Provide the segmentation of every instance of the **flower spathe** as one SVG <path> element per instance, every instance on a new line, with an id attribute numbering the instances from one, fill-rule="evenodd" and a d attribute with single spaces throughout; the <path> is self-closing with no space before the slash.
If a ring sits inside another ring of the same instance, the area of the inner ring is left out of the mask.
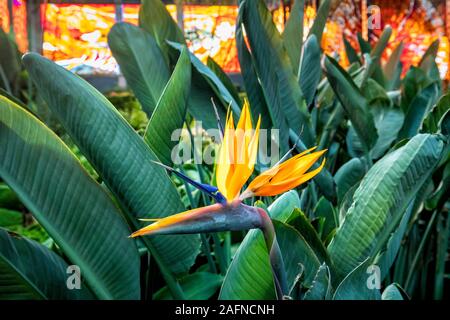
<path id="1" fill-rule="evenodd" d="M 235 130 L 234 125 L 233 116 L 230 111 L 228 112 L 223 141 L 220 149 L 219 156 L 216 167 L 216 180 L 218 189 L 225 197 L 230 202 L 239 196 L 240 191 L 253 172 L 256 161 L 258 148 L 259 136 L 259 132 L 261 117 L 259 117 L 255 130 L 253 130 L 251 115 L 247 101 L 243 107 L 239 121 Z"/>
<path id="2" fill-rule="evenodd" d="M 327 150 L 312 152 L 317 148 L 312 148 L 292 157 L 262 173 L 250 182 L 246 190 L 241 194 L 241 189 L 253 173 L 257 157 L 261 116 L 258 120 L 254 130 L 249 105 L 245 101 L 236 129 L 234 125 L 233 114 L 228 110 L 225 128 L 216 166 L 216 182 L 220 199 L 227 199 L 221 203 L 191 210 L 161 219 L 156 222 L 133 233 L 130 237 L 135 237 L 144 235 L 193 233 L 232 230 L 244 230 L 261 227 L 256 221 L 261 221 L 261 212 L 241 203 L 244 199 L 255 196 L 275 196 L 295 188 L 313 178 L 321 171 L 325 164 L 325 158 L 317 169 L 308 171 Z M 218 201 L 217 193 L 209 193 Z M 193 184 L 186 176 L 186 181 L 198 187 L 198 183 Z M 227 224 L 221 223 L 228 217 Z M 183 178 L 182 174 L 178 173 L 179 177 Z M 200 189 L 205 193 L 205 188 Z"/>

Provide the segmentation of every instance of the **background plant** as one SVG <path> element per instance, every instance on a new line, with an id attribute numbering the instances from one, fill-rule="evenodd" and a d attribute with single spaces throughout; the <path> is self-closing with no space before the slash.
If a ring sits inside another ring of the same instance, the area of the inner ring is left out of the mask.
<path id="1" fill-rule="evenodd" d="M 70 139 L 61 140 L 42 122 L 11 97 L 0 97 L 0 177 L 7 183 L 0 186 L 0 207 L 30 211 L 54 243 L 46 247 L 3 230 L 0 237 L 0 297 L 5 298 L 49 298 L 160 299 L 169 298 L 274 299 L 275 293 L 267 252 L 260 231 L 146 238 L 137 241 L 127 239 L 127 235 L 143 225 L 138 218 L 154 218 L 209 204 L 209 200 L 174 177 L 173 181 L 153 160 L 171 165 L 171 132 L 184 126 L 190 130 L 189 140 L 197 133 L 191 131 L 196 120 L 201 121 L 204 128 L 217 128 L 216 118 L 210 102 L 212 97 L 223 121 L 228 105 L 238 115 L 242 104 L 241 95 L 214 60 L 204 65 L 186 49 L 183 34 L 159 0 L 143 0 L 138 27 L 119 22 L 109 34 L 109 45 L 148 120 L 145 126 L 129 123 L 106 98 L 80 78 L 35 54 L 26 55 L 22 61 L 39 93 Z M 326 168 L 305 188 L 289 192 L 276 199 L 251 199 L 257 205 L 268 209 L 274 224 L 285 263 L 292 299 L 367 299 L 444 298 L 446 288 L 449 227 L 449 96 L 444 91 L 435 62 L 436 44 L 431 45 L 418 66 L 412 67 L 402 76 L 400 59 L 401 44 L 384 65 L 379 61 L 392 33 L 388 27 L 376 44 L 365 43 L 361 36 L 359 49 L 346 45 L 350 67 L 344 70 L 333 57 L 322 56 L 320 44 L 331 1 L 323 1 L 311 30 L 303 43 L 302 19 L 303 1 L 296 1 L 284 32 L 278 32 L 263 1 L 241 1 L 236 36 L 246 96 L 254 116 L 262 115 L 262 128 L 280 128 L 280 149 L 285 152 L 296 143 L 296 153 L 314 146 L 328 149 Z M 65 268 L 69 263 L 81 266 L 84 290 L 75 292 L 65 289 Z M 178 168 L 196 180 L 210 183 L 214 168 L 187 163 Z M 367 268 L 374 263 L 381 268 L 382 290 L 367 288 Z M 18 219 L 18 214 L 0 211 L 0 219 Z M 83 155 L 86 164 L 82 166 L 74 154 Z M 40 268 L 31 268 L 29 261 L 38 261 Z M 2 227 L 19 232 L 5 223 Z"/>

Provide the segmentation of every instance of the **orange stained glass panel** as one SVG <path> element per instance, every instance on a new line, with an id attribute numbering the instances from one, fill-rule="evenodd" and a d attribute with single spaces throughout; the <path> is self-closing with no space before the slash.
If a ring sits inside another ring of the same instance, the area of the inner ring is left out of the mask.
<path id="1" fill-rule="evenodd" d="M 13 26 L 16 42 L 19 50 L 23 53 L 28 50 L 28 42 L 27 21 L 27 17 L 26 0 L 13 0 L 12 12 Z"/>
<path id="2" fill-rule="evenodd" d="M 8 0 L 0 0 L 0 13 L 1 11 L 0 18 L 0 28 L 2 28 L 4 32 L 8 33 L 10 30 L 10 22 L 8 6 Z"/>
<path id="3" fill-rule="evenodd" d="M 117 64 L 112 56 L 107 43 L 107 34 L 115 22 L 115 6 L 112 4 L 97 4 L 83 5 L 61 4 L 43 4 L 41 8 L 43 15 L 43 55 L 72 70 L 82 73 L 111 73 L 117 71 Z"/>

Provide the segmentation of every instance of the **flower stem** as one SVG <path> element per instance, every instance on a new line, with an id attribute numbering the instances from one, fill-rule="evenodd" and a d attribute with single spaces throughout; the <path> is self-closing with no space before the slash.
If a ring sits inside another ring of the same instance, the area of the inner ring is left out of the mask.
<path id="1" fill-rule="evenodd" d="M 286 275 L 283 257 L 277 240 L 274 227 L 272 222 L 265 210 L 259 208 L 259 212 L 261 216 L 263 223 L 261 229 L 263 233 L 266 245 L 269 252 L 269 256 L 274 282 L 278 301 L 281 300 L 288 295 L 288 288 Z"/>

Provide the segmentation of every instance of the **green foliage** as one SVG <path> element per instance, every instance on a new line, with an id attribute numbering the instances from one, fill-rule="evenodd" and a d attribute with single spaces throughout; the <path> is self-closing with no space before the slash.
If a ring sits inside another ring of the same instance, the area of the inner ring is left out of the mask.
<path id="1" fill-rule="evenodd" d="M 138 273 L 138 259 L 135 245 L 125 237 L 130 232 L 111 200 L 101 187 L 88 176 L 74 156 L 59 138 L 28 112 L 4 98 L 0 96 L 0 106 L 2 110 L 0 114 L 1 133 L 0 144 L 3 150 L 0 169 L 0 175 L 16 192 L 21 200 L 33 213 L 36 218 L 71 260 L 84 270 L 86 279 L 93 291 L 102 298 L 136 298 L 136 291 L 139 287 L 139 283 L 135 277 Z M 84 205 L 74 205 L 73 198 L 79 203 Z M 73 219 L 61 219 L 62 216 L 69 216 Z M 50 202 L 48 194 L 53 195 Z M 64 187 L 59 183 L 64 180 Z M 102 223 L 104 228 L 98 228 Z M 110 258 L 105 260 L 103 255 Z M 119 277 L 114 273 L 121 273 Z M 17 157 L 16 161 L 10 158 Z M 101 249 L 102 255 L 98 254 Z"/>
<path id="2" fill-rule="evenodd" d="M 246 199 L 246 203 L 269 211 L 283 260 L 289 292 L 287 298 L 310 300 L 349 299 L 402 300 L 422 298 L 443 299 L 447 296 L 449 239 L 450 131 L 449 93 L 444 93 L 436 63 L 438 41 L 430 46 L 417 66 L 411 67 L 404 76 L 401 60 L 403 42 L 395 48 L 385 63 L 381 61 L 393 30 L 386 28 L 377 43 L 368 42 L 358 33 L 359 48 L 353 48 L 345 38 L 344 43 L 351 66 L 345 70 L 338 62 L 339 58 L 324 57 L 320 45 L 332 1 L 322 1 L 315 21 L 303 43 L 303 1 L 295 1 L 283 35 L 279 33 L 263 0 L 240 1 L 236 33 L 236 41 L 245 91 L 240 93 L 225 72 L 210 57 L 206 65 L 186 49 L 184 34 L 159 0 L 143 0 L 139 15 L 139 27 L 119 22 L 112 29 L 107 40 L 132 92 L 112 92 L 105 97 L 83 80 L 35 53 L 24 56 L 23 62 L 36 88 L 24 95 L 23 83 L 26 73 L 22 70 L 14 43 L 0 30 L 0 228 L 0 299 L 273 299 L 277 297 L 269 253 L 261 231 L 146 237 L 134 241 L 126 236 L 143 225 L 139 218 L 156 219 L 212 203 L 208 197 L 176 177 L 170 177 L 154 161 L 173 165 L 171 155 L 176 144 L 183 148 L 207 133 L 196 130 L 200 121 L 205 129 L 218 127 L 212 99 L 223 124 L 228 107 L 238 117 L 245 96 L 249 101 L 254 122 L 261 114 L 263 129 L 280 129 L 280 149 L 295 154 L 314 146 L 326 150 L 327 166 L 309 184 L 275 198 Z M 196 181 L 215 185 L 214 165 L 198 165 L 189 161 L 175 167 Z M 81 266 L 83 290 L 66 290 L 67 265 Z M 194 152 L 201 153 L 207 148 L 217 154 L 217 142 L 208 136 Z M 184 127 L 189 130 L 179 141 L 171 141 L 173 131 Z M 256 174 L 265 169 L 257 164 Z"/>

